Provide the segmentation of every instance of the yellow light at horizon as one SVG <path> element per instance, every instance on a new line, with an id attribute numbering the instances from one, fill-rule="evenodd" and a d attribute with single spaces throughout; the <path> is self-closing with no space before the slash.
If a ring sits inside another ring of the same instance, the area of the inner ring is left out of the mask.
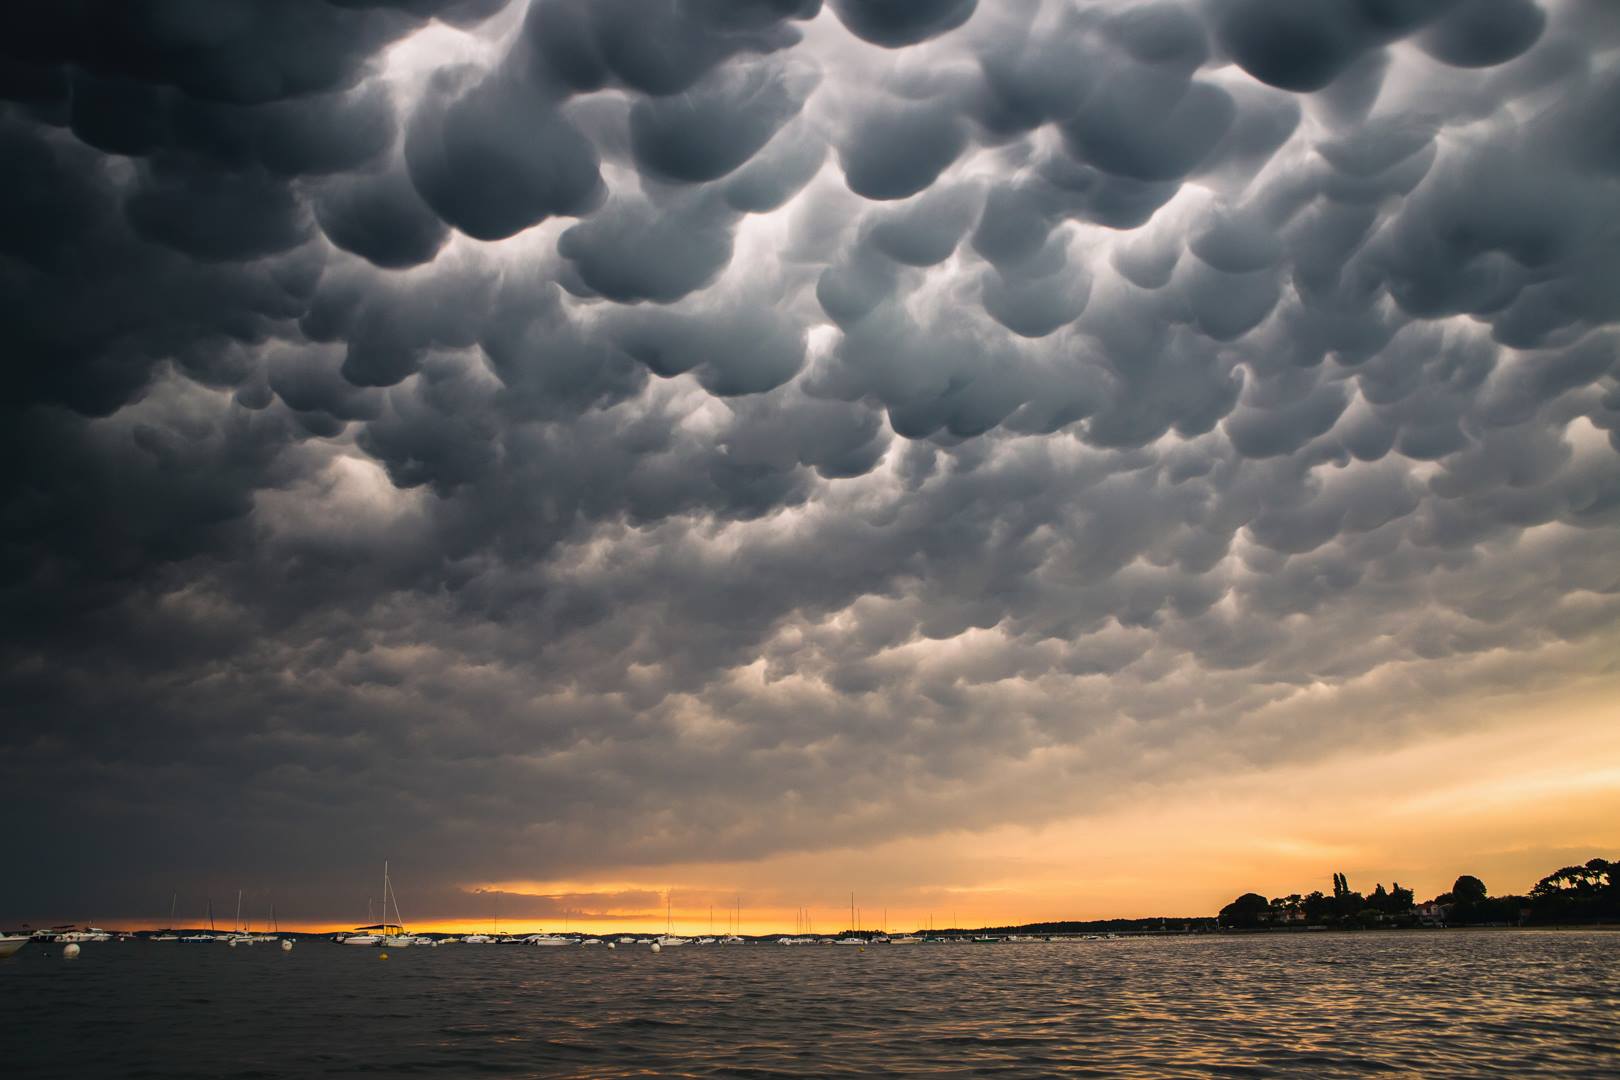
<path id="1" fill-rule="evenodd" d="M 1125 792 L 1111 811 L 1036 826 L 1010 825 L 892 840 L 860 847 L 785 854 L 752 861 L 711 860 L 648 868 L 623 866 L 600 876 L 470 883 L 461 887 L 470 899 L 489 891 L 542 899 L 568 907 L 567 927 L 604 934 L 650 934 L 666 929 L 666 896 L 677 933 L 703 934 L 727 930 L 740 897 L 743 934 L 790 933 L 807 907 L 817 931 L 842 931 L 849 923 L 849 894 L 854 891 L 863 928 L 905 929 L 1116 917 L 1210 915 L 1242 891 L 1279 895 L 1328 888 L 1332 872 L 1346 872 L 1357 890 L 1396 879 L 1423 898 L 1445 890 L 1460 873 L 1476 873 L 1496 893 L 1522 892 L 1543 874 L 1571 862 L 1620 854 L 1620 713 L 1606 684 L 1581 695 L 1556 695 L 1466 734 L 1442 734 L 1401 747 L 1351 749 L 1328 758 Z M 501 930 L 524 933 L 564 929 L 563 915 L 539 917 L 512 910 L 498 912 Z M 466 933 L 491 930 L 494 904 L 488 916 L 413 920 L 416 929 Z M 291 923 L 282 926 L 325 933 L 353 929 L 351 921 Z"/>

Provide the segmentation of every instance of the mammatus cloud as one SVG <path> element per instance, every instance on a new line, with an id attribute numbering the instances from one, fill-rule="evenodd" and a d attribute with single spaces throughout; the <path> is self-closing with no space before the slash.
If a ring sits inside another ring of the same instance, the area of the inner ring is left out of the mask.
<path id="1" fill-rule="evenodd" d="M 61 907 L 96 880 L 127 905 L 214 872 L 293 875 L 336 897 L 360 852 L 413 849 L 437 888 L 711 858 L 747 859 L 963 825 L 1043 820 L 1101 805 L 1133 783 L 1311 759 L 1346 740 L 1402 741 L 1430 704 L 1603 676 L 1620 617 L 1620 144 L 1615 137 L 1620 17 L 1597 0 L 1191 2 L 777 0 L 40 3 L 0 12 L 0 305 L 7 331 L 1 669 L 6 704 L 0 806 L 35 837 L 19 911 Z"/>

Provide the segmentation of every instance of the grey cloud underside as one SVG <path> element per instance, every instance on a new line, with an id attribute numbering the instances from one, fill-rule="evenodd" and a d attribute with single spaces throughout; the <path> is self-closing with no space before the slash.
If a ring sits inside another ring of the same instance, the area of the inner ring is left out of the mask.
<path id="1" fill-rule="evenodd" d="M 1458 696 L 1519 693 L 1610 671 L 1620 605 L 1620 73 L 1620 17 L 1584 0 L 1109 3 L 748 0 L 16 4 L 0 10 L 0 311 L 9 330 L 3 441 L 2 813 L 34 831 L 21 906 L 54 911 L 95 882 L 112 906 L 265 866 L 308 883 L 303 902 L 330 915 L 361 851 L 416 850 L 424 888 L 789 851 L 939 828 L 1071 813 L 1186 774 L 1305 758 L 1354 738 L 1397 742 Z M 222 829 L 256 860 L 213 845 Z"/>

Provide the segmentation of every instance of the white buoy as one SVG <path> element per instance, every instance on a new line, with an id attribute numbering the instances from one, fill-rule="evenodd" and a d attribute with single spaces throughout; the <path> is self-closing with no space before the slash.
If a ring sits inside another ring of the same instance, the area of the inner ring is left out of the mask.
<path id="1" fill-rule="evenodd" d="M 661 952 L 661 945 L 656 941 L 651 944 L 650 948 L 651 952 L 656 953 Z"/>
<path id="2" fill-rule="evenodd" d="M 282 951 L 287 952 L 292 950 L 294 945 L 293 941 L 289 939 L 284 939 L 280 942 Z"/>
<path id="3" fill-rule="evenodd" d="M 232 939 L 228 939 L 227 944 L 231 947 L 237 947 L 238 941 L 234 938 L 230 938 Z"/>
<path id="4" fill-rule="evenodd" d="M 616 944 L 612 942 L 607 943 L 607 948 L 611 950 L 616 948 Z"/>
<path id="5" fill-rule="evenodd" d="M 75 959 L 79 957 L 81 952 L 81 947 L 76 943 L 70 943 L 64 946 L 63 955 L 64 959 Z"/>

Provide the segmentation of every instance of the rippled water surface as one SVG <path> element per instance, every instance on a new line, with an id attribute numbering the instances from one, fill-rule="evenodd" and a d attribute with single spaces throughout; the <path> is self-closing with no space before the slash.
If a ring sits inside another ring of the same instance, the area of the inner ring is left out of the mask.
<path id="1" fill-rule="evenodd" d="M 0 966 L 0 1007 L 6 1033 L 0 1076 L 246 1077 L 392 1075 L 628 1076 L 949 1074 L 1078 1075 L 1620 1075 L 1620 932 L 1453 932 L 1277 935 L 1025 944 L 844 948 L 759 946 L 607 949 L 460 945 L 389 953 L 305 941 L 293 950 L 136 942 L 87 945 L 77 961 L 63 961 L 59 948 L 33 944 Z"/>

